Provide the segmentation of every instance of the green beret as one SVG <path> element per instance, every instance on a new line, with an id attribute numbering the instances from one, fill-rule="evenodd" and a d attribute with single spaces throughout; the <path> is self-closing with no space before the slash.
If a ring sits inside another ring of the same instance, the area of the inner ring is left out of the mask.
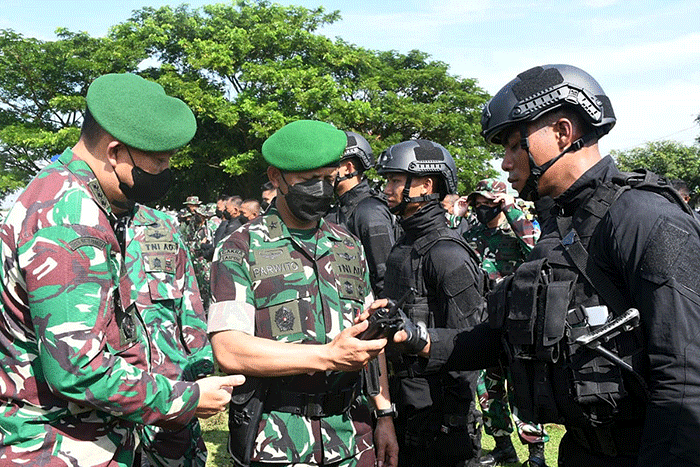
<path id="1" fill-rule="evenodd" d="M 310 120 L 299 120 L 288 124 L 277 131 L 264 142 L 262 148 L 263 157 L 271 165 L 283 171 L 297 172 L 311 170 L 321 167 L 338 164 L 347 144 L 347 136 L 344 132 L 327 123 Z"/>
<path id="2" fill-rule="evenodd" d="M 196 120 L 190 108 L 181 100 L 167 95 L 161 85 L 130 73 L 122 74 L 106 74 L 96 79 L 90 86 L 87 93 L 87 107 L 97 123 L 113 137 L 127 145 L 146 152 L 168 152 L 186 145 L 193 137 L 196 131 Z"/>

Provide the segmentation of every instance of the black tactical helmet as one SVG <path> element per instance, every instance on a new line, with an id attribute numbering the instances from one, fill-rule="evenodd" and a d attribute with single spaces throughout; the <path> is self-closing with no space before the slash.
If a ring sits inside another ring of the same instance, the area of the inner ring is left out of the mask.
<path id="1" fill-rule="evenodd" d="M 457 193 L 457 171 L 455 163 L 449 152 L 440 144 L 421 139 L 402 142 L 388 148 L 380 155 L 375 168 L 380 175 L 398 172 L 421 176 L 439 175 L 443 181 L 446 192 L 440 194 L 443 196 L 448 193 Z"/>
<path id="2" fill-rule="evenodd" d="M 482 135 L 488 142 L 502 144 L 502 134 L 504 130 L 518 124 L 535 120 L 543 114 L 559 107 L 568 106 L 576 111 L 593 127 L 598 138 L 608 133 L 615 124 L 616 120 L 610 101 L 600 86 L 588 73 L 574 66 L 557 64 L 534 67 L 520 74 L 513 80 L 504 86 L 484 107 L 482 115 Z"/>
<path id="3" fill-rule="evenodd" d="M 345 131 L 347 138 L 347 145 L 345 151 L 341 157 L 341 161 L 349 158 L 356 157 L 360 162 L 364 170 L 368 170 L 374 166 L 374 155 L 371 146 L 365 138 L 359 134 L 351 131 Z"/>

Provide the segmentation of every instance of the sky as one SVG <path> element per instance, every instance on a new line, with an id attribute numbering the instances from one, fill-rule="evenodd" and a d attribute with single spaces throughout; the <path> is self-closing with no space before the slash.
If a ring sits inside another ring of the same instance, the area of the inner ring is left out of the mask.
<path id="1" fill-rule="evenodd" d="M 700 127 L 695 121 L 700 109 L 700 2 L 693 0 L 624 1 L 620 0 L 547 1 L 510 0 L 279 0 L 274 3 L 312 8 L 323 6 L 326 11 L 339 10 L 342 19 L 321 29 L 319 33 L 373 50 L 395 50 L 403 54 L 416 48 L 449 65 L 449 74 L 477 80 L 480 86 L 492 95 L 519 73 L 537 65 L 552 63 L 567 63 L 584 69 L 596 79 L 610 98 L 618 120 L 615 128 L 600 141 L 601 151 L 628 150 L 652 141 L 673 140 L 690 146 L 700 134 Z M 168 1 L 164 0 L 0 0 L 0 29 L 12 29 L 28 37 L 54 41 L 56 28 L 65 27 L 72 31 L 85 31 L 94 36 L 106 36 L 109 27 L 128 19 L 133 11 L 145 6 L 179 5 L 185 2 L 194 8 L 219 1 L 213 0 Z"/>

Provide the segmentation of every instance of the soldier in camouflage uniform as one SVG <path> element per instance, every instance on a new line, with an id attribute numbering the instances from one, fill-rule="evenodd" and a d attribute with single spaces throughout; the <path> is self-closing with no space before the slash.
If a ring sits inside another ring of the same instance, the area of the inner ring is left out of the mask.
<path id="1" fill-rule="evenodd" d="M 361 244 L 344 229 L 321 218 L 330 206 L 339 160 L 347 141 L 345 133 L 319 121 L 300 120 L 286 125 L 266 140 L 261 151 L 269 164 L 268 175 L 278 192 L 276 199 L 267 211 L 233 233 L 217 247 L 212 268 L 213 302 L 209 311 L 209 330 L 215 357 L 223 371 L 260 377 L 270 384 L 260 423 L 255 426 L 254 442 L 244 450 L 252 453 L 252 465 L 302 465 L 375 466 L 375 442 L 377 457 L 385 466 L 396 466 L 398 450 L 391 415 L 383 353 L 379 362 L 384 368 L 381 378 L 381 392 L 372 400 L 378 417 L 373 439 L 369 406 L 360 397 L 360 369 L 386 345 L 386 339 L 360 340 L 356 336 L 367 327 L 366 321 L 353 326 L 353 321 L 373 299 L 367 266 Z"/>
<path id="2" fill-rule="evenodd" d="M 507 194 L 506 183 L 494 178 L 480 181 L 473 192 L 466 198 L 466 202 L 475 212 L 479 223 L 463 235 L 480 257 L 482 266 L 487 273 L 490 280 L 497 281 L 513 272 L 525 260 L 539 238 L 540 232 L 538 225 L 527 219 L 526 214 L 516 207 L 514 198 Z M 486 466 L 495 465 L 500 462 L 509 463 L 518 462 L 517 454 L 510 440 L 510 434 L 513 432 L 506 389 L 506 379 L 501 368 L 492 368 L 481 371 L 477 391 L 483 415 L 485 431 L 496 439 L 496 449 L 480 458 L 480 464 Z M 528 444 L 533 457 L 541 454 L 540 458 L 544 461 L 543 444 L 549 438 L 542 425 L 528 423 L 521 420 L 513 413 L 519 436 L 522 442 Z"/>
<path id="3" fill-rule="evenodd" d="M 213 356 L 206 332 L 206 320 L 193 268 L 182 236 L 169 216 L 162 212 L 142 205 L 136 205 L 132 221 L 126 231 L 126 268 L 128 272 L 125 281 L 153 344 L 150 348 L 150 357 L 153 371 L 176 380 L 194 381 L 213 372 Z M 205 466 L 207 453 L 197 418 L 180 431 L 167 431 L 155 426 L 143 426 L 139 433 L 147 462 L 153 466 L 174 467 Z"/>
<path id="4" fill-rule="evenodd" d="M 183 430 L 197 416 L 210 416 L 224 409 L 234 385 L 242 384 L 242 377 L 209 377 L 196 382 L 182 381 L 157 373 L 161 361 L 153 356 L 160 350 L 147 329 L 155 324 L 155 307 L 142 316 L 138 293 L 133 292 L 125 252 L 127 226 L 137 202 L 153 201 L 164 194 L 169 184 L 168 162 L 173 150 L 186 144 L 196 132 L 195 116 L 183 102 L 166 95 L 161 86 L 131 74 L 101 76 L 89 88 L 81 139 L 35 177 L 18 199 L 0 229 L 1 266 L 0 271 L 0 351 L 3 363 L 0 371 L 0 457 L 2 463 L 38 466 L 125 467 L 133 465 L 141 425 L 153 425 L 173 431 Z M 191 342 L 193 350 L 202 343 L 201 337 Z M 174 294 L 175 284 L 161 286 Z"/>
<path id="5" fill-rule="evenodd" d="M 191 210 L 192 214 L 187 220 L 183 230 L 186 242 L 193 265 L 197 282 L 204 307 L 207 311 L 211 300 L 210 283 L 210 262 L 206 257 L 206 252 L 212 243 L 214 230 L 212 230 L 208 219 L 208 213 L 206 207 L 194 203 L 199 203 L 199 198 L 194 197 L 188 197 L 185 203 L 188 207 L 193 206 L 197 206 Z"/>

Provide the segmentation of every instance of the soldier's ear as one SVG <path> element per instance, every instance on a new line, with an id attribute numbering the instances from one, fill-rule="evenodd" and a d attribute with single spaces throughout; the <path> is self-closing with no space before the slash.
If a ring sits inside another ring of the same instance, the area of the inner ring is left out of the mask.
<path id="1" fill-rule="evenodd" d="M 562 150 L 572 144 L 576 138 L 575 131 L 574 123 L 570 119 L 566 117 L 561 117 L 555 122 L 552 127 L 557 140 L 558 145 L 561 151 Z"/>
<path id="2" fill-rule="evenodd" d="M 267 170 L 268 179 L 273 185 L 276 189 L 279 189 L 281 177 L 281 173 L 279 169 L 275 167 L 271 166 L 269 166 Z"/>
<path id="3" fill-rule="evenodd" d="M 120 149 L 124 146 L 119 141 L 113 140 L 107 144 L 106 149 L 106 154 L 107 162 L 114 168 L 118 163 L 118 157 Z"/>
<path id="4" fill-rule="evenodd" d="M 422 182 L 422 190 L 423 190 L 422 194 L 430 194 L 435 193 L 436 188 L 435 181 L 432 176 L 431 178 L 430 176 L 424 178 Z"/>

